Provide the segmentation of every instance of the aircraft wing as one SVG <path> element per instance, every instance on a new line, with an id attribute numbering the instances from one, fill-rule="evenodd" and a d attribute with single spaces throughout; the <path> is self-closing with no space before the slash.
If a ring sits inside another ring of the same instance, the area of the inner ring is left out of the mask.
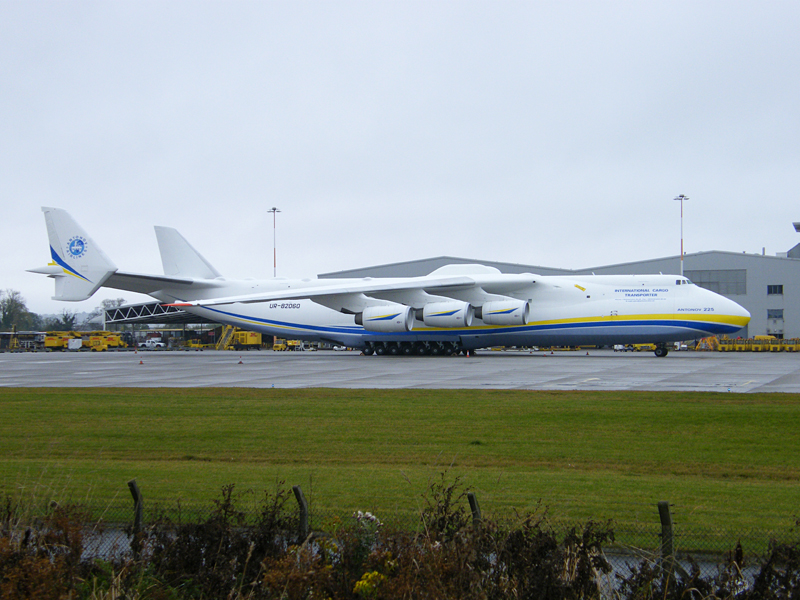
<path id="1" fill-rule="evenodd" d="M 194 306 L 198 307 L 223 305 L 237 303 L 257 303 L 282 300 L 308 299 L 330 307 L 339 299 L 343 304 L 347 300 L 360 297 L 377 298 L 392 296 L 412 295 L 419 293 L 452 298 L 459 298 L 465 293 L 479 290 L 486 294 L 506 294 L 529 287 L 535 283 L 534 275 L 529 274 L 515 275 L 500 274 L 488 276 L 419 277 L 396 279 L 372 279 L 340 281 L 332 280 L 330 284 L 325 283 L 295 287 L 255 294 L 225 297 L 185 302 L 173 303 L 174 306 Z"/>

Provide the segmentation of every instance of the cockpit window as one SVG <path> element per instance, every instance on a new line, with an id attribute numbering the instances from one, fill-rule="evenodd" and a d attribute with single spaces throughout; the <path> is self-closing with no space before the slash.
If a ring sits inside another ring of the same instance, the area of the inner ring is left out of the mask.
<path id="1" fill-rule="evenodd" d="M 688 285 L 693 283 L 690 280 L 686 279 L 680 279 L 676 280 L 676 285 Z"/>

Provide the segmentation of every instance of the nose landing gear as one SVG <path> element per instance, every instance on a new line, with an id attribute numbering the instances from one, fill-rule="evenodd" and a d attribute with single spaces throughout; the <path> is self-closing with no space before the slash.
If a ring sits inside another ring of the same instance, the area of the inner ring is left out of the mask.
<path id="1" fill-rule="evenodd" d="M 658 345 L 655 350 L 654 352 L 655 356 L 660 358 L 663 357 L 667 356 L 668 352 L 668 348 L 664 345 Z"/>

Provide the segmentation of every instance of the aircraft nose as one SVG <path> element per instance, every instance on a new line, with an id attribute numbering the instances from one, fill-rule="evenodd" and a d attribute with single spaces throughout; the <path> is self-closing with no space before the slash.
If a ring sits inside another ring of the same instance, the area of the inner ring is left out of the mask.
<path id="1" fill-rule="evenodd" d="M 726 298 L 727 302 L 726 310 L 727 314 L 737 318 L 737 324 L 741 323 L 741 328 L 747 325 L 751 319 L 751 315 L 749 311 L 734 301 Z"/>

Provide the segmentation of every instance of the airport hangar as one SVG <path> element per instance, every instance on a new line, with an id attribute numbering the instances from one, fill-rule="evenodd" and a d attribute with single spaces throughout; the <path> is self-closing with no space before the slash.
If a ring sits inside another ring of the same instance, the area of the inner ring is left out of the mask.
<path id="1" fill-rule="evenodd" d="M 752 317 L 748 326 L 739 332 L 738 336 L 772 335 L 779 338 L 800 338 L 800 243 L 789 251 L 776 256 L 720 251 L 708 251 L 684 255 L 684 275 L 696 284 L 734 300 L 748 310 Z M 319 278 L 402 277 L 423 276 L 444 265 L 478 263 L 496 268 L 504 273 L 532 273 L 540 275 L 641 274 L 676 274 L 680 272 L 680 256 L 675 256 L 575 270 L 444 256 L 426 259 L 373 266 L 318 275 Z M 137 323 L 186 324 L 204 322 L 178 308 L 161 306 L 158 302 L 125 306 L 105 311 L 106 325 L 117 325 Z M 800 222 L 794 226 L 800 233 Z"/>

